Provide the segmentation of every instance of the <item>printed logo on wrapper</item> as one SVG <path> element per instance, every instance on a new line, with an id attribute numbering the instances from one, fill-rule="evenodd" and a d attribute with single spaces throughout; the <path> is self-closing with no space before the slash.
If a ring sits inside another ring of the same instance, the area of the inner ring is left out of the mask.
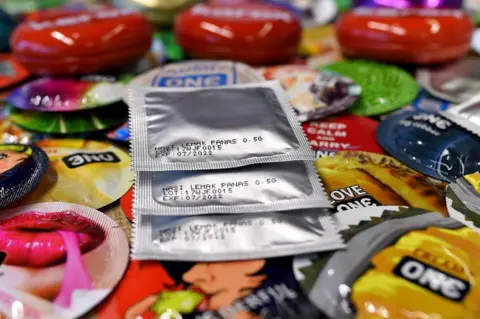
<path id="1" fill-rule="evenodd" d="M 99 211 L 80 205 L 56 202 L 29 205 L 9 210 L 3 211 L 0 217 L 0 250 L 7 255 L 0 267 L 0 311 L 9 316 L 14 316 L 13 312 L 19 311 L 29 318 L 77 318 L 95 306 L 106 297 L 121 279 L 128 262 L 128 241 L 122 229 L 111 219 Z M 29 254 L 24 254 L 26 248 Z"/>
<path id="2" fill-rule="evenodd" d="M 252 213 L 291 210 L 305 208 L 311 208 L 330 207 L 321 183 L 311 161 L 293 161 L 289 162 L 270 163 L 230 169 L 190 171 L 180 172 L 176 171 L 154 172 L 137 172 L 136 183 L 138 187 L 135 192 L 136 201 L 135 208 L 139 211 L 146 214 L 170 216 L 180 216 L 208 214 Z"/>
<path id="3" fill-rule="evenodd" d="M 33 203 L 55 201 L 62 201 L 80 204 L 94 208 L 101 208 L 117 200 L 131 188 L 134 174 L 130 171 L 130 159 L 127 153 L 109 143 L 83 140 L 63 139 L 61 140 L 42 140 L 37 143 L 47 154 L 50 159 L 51 167 L 36 189 L 21 202 L 24 203 Z"/>
<path id="4" fill-rule="evenodd" d="M 435 183 L 422 174 L 410 169 L 389 156 L 363 152 L 342 151 L 332 156 L 324 157 L 316 161 L 317 171 L 336 211 L 340 212 L 365 207 L 396 205 L 416 207 L 439 212 L 447 216 L 444 187 L 441 183 Z"/>
<path id="5" fill-rule="evenodd" d="M 393 318 L 405 318 L 405 309 L 422 316 L 428 316 L 433 313 L 438 314 L 439 318 L 472 317 L 479 316 L 475 301 L 480 295 L 480 291 L 475 284 L 478 280 L 478 265 L 475 263 L 480 235 L 452 218 L 444 218 L 440 214 L 419 209 L 394 206 L 364 208 L 348 211 L 339 212 L 335 214 L 340 230 L 347 242 L 347 249 L 343 251 L 324 253 L 297 258 L 294 262 L 295 273 L 304 292 L 308 294 L 311 301 L 330 318 L 346 319 L 372 315 L 372 307 L 375 307 L 374 313 L 382 314 L 386 313 Z"/>
<path id="6" fill-rule="evenodd" d="M 302 126 L 311 147 L 316 153 L 317 157 L 330 156 L 339 151 L 367 151 L 379 154 L 384 154 L 383 150 L 378 144 L 376 140 L 376 129 L 378 122 L 369 118 L 353 115 L 332 117 L 324 120 L 305 123 Z"/>
<path id="7" fill-rule="evenodd" d="M 7 144 L 0 144 L 0 207 L 3 208 L 28 194 L 37 187 L 44 176 L 49 166 L 49 161 L 47 155 L 39 148 L 33 145 Z"/>
<path id="8" fill-rule="evenodd" d="M 130 107 L 133 136 L 132 140 L 133 168 L 139 171 L 216 169 L 229 168 L 261 163 L 298 160 L 310 160 L 314 157 L 303 132 L 283 90 L 277 81 L 265 81 L 260 83 L 236 85 L 225 87 L 203 88 L 149 88 L 135 87 L 130 89 L 131 100 Z M 182 130 L 178 130 L 178 125 L 182 125 Z"/>
<path id="9" fill-rule="evenodd" d="M 133 243 L 133 258 L 141 260 L 160 260 L 219 261 L 277 257 L 343 248 L 343 242 L 335 229 L 329 213 L 317 208 L 317 209 L 249 214 L 202 215 L 190 217 L 168 216 L 156 216 L 133 212 L 136 218 Z"/>
<path id="10" fill-rule="evenodd" d="M 300 290 L 292 271 L 292 257 L 264 259 L 209 263 L 138 261 L 131 261 L 123 279 L 110 297 L 95 310 L 95 316 L 99 319 L 123 318 L 129 315 L 133 317 L 152 318 L 164 316 L 201 319 L 240 318 L 257 318 L 261 316 L 269 318 L 289 318 L 294 314 L 300 318 L 317 318 L 321 315 Z"/>
<path id="11" fill-rule="evenodd" d="M 467 175 L 458 179 L 453 183 L 450 184 L 447 190 L 446 198 L 448 211 L 450 217 L 454 218 L 474 229 L 478 232 L 480 231 L 480 174 L 479 172 Z"/>
<path id="12" fill-rule="evenodd" d="M 480 171 L 480 141 L 478 137 L 437 113 L 422 111 L 412 111 L 408 110 L 388 117 L 379 124 L 377 131 L 378 143 L 390 154 L 406 165 L 433 178 L 449 182 L 453 182 L 461 176 Z"/>
<path id="13" fill-rule="evenodd" d="M 275 79 L 280 81 L 291 103 L 301 122 L 327 117 L 329 115 L 343 111 L 350 107 L 357 99 L 360 95 L 361 91 L 361 87 L 354 83 L 351 79 L 333 72 L 325 71 L 321 72 L 309 69 L 308 67 L 295 65 L 288 65 L 259 69 L 267 80 L 271 80 Z"/>

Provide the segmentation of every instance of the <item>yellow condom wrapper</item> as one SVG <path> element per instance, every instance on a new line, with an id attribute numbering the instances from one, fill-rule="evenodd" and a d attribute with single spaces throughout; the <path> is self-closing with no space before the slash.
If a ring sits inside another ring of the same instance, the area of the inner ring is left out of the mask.
<path id="1" fill-rule="evenodd" d="M 133 174 L 130 169 L 130 159 L 127 153 L 109 143 L 76 139 L 55 139 L 51 140 L 42 140 L 36 144 L 48 154 L 50 161 L 50 167 L 37 188 L 17 205 L 46 202 L 59 201 L 80 204 L 97 209 L 108 205 L 117 200 L 130 189 L 133 183 Z"/>

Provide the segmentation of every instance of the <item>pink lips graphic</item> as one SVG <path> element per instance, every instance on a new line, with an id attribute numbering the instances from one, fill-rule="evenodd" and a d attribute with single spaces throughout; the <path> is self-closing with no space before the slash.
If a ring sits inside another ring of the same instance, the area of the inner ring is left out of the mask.
<path id="1" fill-rule="evenodd" d="M 102 228 L 94 222 L 71 211 L 64 211 L 62 212 L 48 213 L 30 212 L 19 215 L 6 220 L 0 220 L 0 250 L 8 255 L 3 264 L 37 268 L 57 265 L 65 262 L 67 257 L 67 249 L 63 239 L 59 231 L 67 231 L 72 232 L 76 235 L 80 251 L 83 254 L 96 248 L 104 241 L 106 236 Z"/>

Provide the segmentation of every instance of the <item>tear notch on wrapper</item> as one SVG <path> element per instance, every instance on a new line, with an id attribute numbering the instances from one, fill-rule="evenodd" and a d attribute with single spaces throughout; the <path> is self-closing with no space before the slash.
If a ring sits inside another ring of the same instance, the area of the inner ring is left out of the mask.
<path id="1" fill-rule="evenodd" d="M 147 88 L 137 87 L 131 88 L 129 94 L 130 104 L 130 120 L 132 127 L 132 141 L 133 168 L 138 171 L 197 170 L 230 168 L 262 163 L 301 160 L 313 160 L 315 157 L 281 86 L 276 80 L 266 82 L 210 88 Z"/>
<path id="2" fill-rule="evenodd" d="M 479 136 L 480 136 L 480 94 L 471 98 L 465 102 L 459 104 L 451 107 L 446 111 L 441 113 L 443 116 L 461 126 L 471 132 Z"/>
<path id="3" fill-rule="evenodd" d="M 145 214 L 170 216 L 179 215 L 196 215 L 217 213 L 221 214 L 238 213 L 253 213 L 321 207 L 332 207 L 326 197 L 321 183 L 312 162 L 293 161 L 287 162 L 270 163 L 222 170 L 183 171 L 147 172 L 138 172 L 136 180 L 139 186 L 136 192 L 136 209 Z"/>
<path id="4" fill-rule="evenodd" d="M 171 217 L 136 214 L 134 228 L 133 252 L 132 259 L 207 261 L 218 261 L 275 257 L 337 249 L 344 247 L 343 241 L 336 231 L 330 215 L 317 210 L 306 210 L 284 213 L 279 212 L 250 215 L 217 215 L 186 217 Z"/>

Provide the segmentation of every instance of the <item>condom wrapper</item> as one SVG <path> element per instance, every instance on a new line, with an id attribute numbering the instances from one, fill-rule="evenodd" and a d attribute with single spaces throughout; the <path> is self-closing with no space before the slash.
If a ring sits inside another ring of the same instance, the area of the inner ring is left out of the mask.
<path id="1" fill-rule="evenodd" d="M 448 119 L 480 137 L 480 95 L 478 94 L 466 101 L 451 107 L 447 110 L 441 114 Z"/>
<path id="2" fill-rule="evenodd" d="M 120 280 L 127 266 L 129 250 L 127 239 L 122 229 L 110 218 L 97 210 L 76 204 L 56 202 L 24 206 L 4 211 L 0 215 L 0 252 L 6 253 L 6 257 L 0 267 L 0 295 L 0 311 L 13 318 L 19 311 L 27 318 L 77 318 L 95 306 L 108 295 Z"/>
<path id="3" fill-rule="evenodd" d="M 0 208 L 4 208 L 13 202 L 27 195 L 35 189 L 46 172 L 49 165 L 49 161 L 47 155 L 40 149 L 33 145 L 9 144 L 0 144 Z"/>
<path id="4" fill-rule="evenodd" d="M 126 122 L 116 129 L 107 133 L 107 137 L 112 140 L 121 142 L 125 142 L 129 141 L 130 135 L 129 130 L 129 126 L 128 122 Z"/>
<path id="5" fill-rule="evenodd" d="M 134 186 L 132 186 L 120 199 L 120 205 L 123 212 L 127 218 L 131 221 L 133 221 L 134 217 L 133 216 L 133 200 Z"/>
<path id="6" fill-rule="evenodd" d="M 162 317 L 191 319 L 196 318 L 256 318 L 260 316 L 267 318 L 289 318 L 296 315 L 300 318 L 320 318 L 320 311 L 315 308 L 301 290 L 293 273 L 291 257 L 247 260 L 227 262 L 200 262 L 196 263 L 188 262 L 131 261 L 123 279 L 112 293 L 92 314 L 95 319 L 123 318 L 128 315 L 149 319 Z"/>
<path id="7" fill-rule="evenodd" d="M 314 159 L 314 154 L 309 145 L 285 94 L 280 84 L 274 80 L 257 83 L 208 88 L 130 88 L 130 119 L 133 130 L 131 149 L 133 156 L 133 168 L 138 171 L 195 170 L 229 168 L 262 163 Z M 180 124 L 183 130 L 177 130 Z"/>
<path id="8" fill-rule="evenodd" d="M 117 200 L 130 189 L 133 183 L 133 175 L 130 169 L 130 158 L 125 152 L 110 144 L 102 142 L 68 139 L 58 139 L 56 140 L 42 140 L 37 143 L 48 155 L 51 163 L 50 168 L 37 189 L 24 199 L 21 203 L 31 203 L 57 201 L 62 201 L 79 204 L 95 208 L 101 208 Z"/>
<path id="9" fill-rule="evenodd" d="M 325 71 L 320 72 L 310 69 L 306 66 L 292 65 L 284 65 L 286 66 L 268 67 L 259 70 L 267 80 L 277 80 L 281 83 L 289 98 L 292 105 L 298 116 L 299 120 L 303 122 L 323 118 L 333 114 L 338 113 L 347 109 L 357 100 L 361 92 L 361 87 L 347 77 L 338 74 L 333 72 Z"/>
<path id="10" fill-rule="evenodd" d="M 342 116 L 330 117 L 327 119 L 305 123 L 302 126 L 311 147 L 316 153 L 317 157 L 321 157 L 334 154 L 339 151 L 367 151 L 375 153 L 384 154 L 383 150 L 378 144 L 376 140 L 376 129 L 378 122 L 370 118 L 353 115 L 344 115 Z"/>
<path id="11" fill-rule="evenodd" d="M 89 110 L 77 112 L 63 112 L 59 113 L 49 112 L 39 112 L 28 110 L 22 110 L 11 107 L 9 109 L 10 118 L 13 123 L 25 129 L 41 133 L 62 134 L 84 133 L 89 132 L 105 130 L 109 128 L 123 123 L 128 117 L 128 113 L 124 105 L 120 104 L 116 104 L 111 106 L 101 108 L 97 110 Z"/>
<path id="12" fill-rule="evenodd" d="M 42 78 L 25 84 L 17 88 L 11 92 L 7 99 L 8 104 L 20 109 L 47 112 L 62 112 L 86 110 L 108 105 L 121 101 L 125 87 L 125 82 L 128 82 L 129 76 L 117 79 L 115 76 L 101 75 L 94 75 L 78 78 L 80 79 L 58 78 Z"/>
<path id="13" fill-rule="evenodd" d="M 461 177 L 480 170 L 480 141 L 478 137 L 437 113 L 424 111 L 406 111 L 386 118 L 377 128 L 377 136 L 379 144 L 392 156 L 411 168 L 436 179 L 448 182 L 452 182 Z"/>
<path id="14" fill-rule="evenodd" d="M 326 66 L 324 68 L 347 76 L 360 85 L 362 92 L 360 97 L 354 105 L 348 110 L 356 115 L 371 116 L 389 112 L 405 106 L 416 98 L 418 91 L 418 86 L 414 78 L 405 71 L 397 67 L 384 64 L 358 60 L 360 61 L 352 61 L 340 62 Z"/>
<path id="15" fill-rule="evenodd" d="M 449 215 L 474 229 L 480 232 L 480 173 L 475 173 L 464 176 L 458 179 L 453 183 L 450 184 L 447 190 L 447 206 Z"/>
<path id="16" fill-rule="evenodd" d="M 299 210 L 251 214 L 205 215 L 199 215 L 190 217 L 176 216 L 159 216 L 143 214 L 134 207 L 134 232 L 132 255 L 132 259 L 145 260 L 207 261 L 220 261 L 277 257 L 343 248 L 343 242 L 335 230 L 334 224 L 328 212 L 321 209 Z"/>
<path id="17" fill-rule="evenodd" d="M 331 156 L 326 156 L 316 160 L 316 168 L 336 212 L 366 207 L 394 205 L 416 207 L 439 212 L 447 216 L 447 210 L 445 204 L 445 185 L 432 181 L 424 175 L 409 168 L 389 156 L 365 152 L 343 151 Z"/>
<path id="18" fill-rule="evenodd" d="M 452 104 L 451 102 L 438 98 L 432 95 L 425 90 L 421 89 L 416 99 L 409 104 L 414 109 L 418 110 L 435 111 L 433 112 L 442 111 L 446 111 Z"/>
<path id="19" fill-rule="evenodd" d="M 313 28 L 303 29 L 301 41 L 298 51 L 299 55 L 308 57 L 307 60 L 307 64 L 310 68 L 315 69 L 322 66 L 338 62 L 343 60 L 341 53 L 340 47 L 337 40 L 334 25 L 326 25 Z"/>
<path id="20" fill-rule="evenodd" d="M 480 88 L 480 71 L 477 70 L 480 68 L 480 58 L 476 57 L 467 57 L 465 58 L 449 64 L 435 68 L 427 69 L 421 69 L 417 71 L 417 79 L 420 84 L 433 95 L 443 99 L 457 103 L 464 102 L 477 95 Z"/>
<path id="21" fill-rule="evenodd" d="M 281 63 L 295 57 L 301 37 L 302 28 L 299 20 L 296 15 L 287 9 L 274 5 L 258 2 L 254 3 L 232 4 L 205 3 L 197 4 L 179 14 L 175 19 L 174 32 L 178 43 L 185 51 L 198 58 L 217 59 L 225 59 L 244 62 L 253 65 L 260 65 Z"/>
<path id="22" fill-rule="evenodd" d="M 344 319 L 349 318 L 384 317 L 386 313 L 393 318 L 409 318 L 411 313 L 426 318 L 433 315 L 438 318 L 475 318 L 478 314 L 477 302 L 480 292 L 475 283 L 479 280 L 478 267 L 479 242 L 480 235 L 461 223 L 451 218 L 445 218 L 438 213 L 418 209 L 394 206 L 372 208 L 363 208 L 351 211 L 345 211 L 335 214 L 339 224 L 339 229 L 348 243 L 345 251 L 322 253 L 308 260 L 301 260 L 296 272 L 302 272 L 305 278 L 300 283 L 312 302 L 330 318 Z"/>
<path id="23" fill-rule="evenodd" d="M 305 208 L 330 207 L 329 202 L 325 196 L 322 185 L 311 161 L 294 161 L 290 162 L 279 162 L 219 170 L 147 172 L 137 172 L 136 181 L 138 188 L 135 192 L 135 210 L 143 214 L 170 216 L 182 216 L 220 213 L 225 214 L 253 213 L 290 210 Z"/>
<path id="24" fill-rule="evenodd" d="M 10 143 L 29 144 L 36 140 L 39 136 L 33 133 L 26 131 L 12 123 L 12 122 L 9 118 L 9 112 L 8 108 L 0 107 L 0 143 Z"/>
<path id="25" fill-rule="evenodd" d="M 20 64 L 14 60 L 10 54 L 0 54 L 0 90 L 5 89 L 5 88 L 16 84 L 24 80 L 29 76 L 29 72 Z"/>

